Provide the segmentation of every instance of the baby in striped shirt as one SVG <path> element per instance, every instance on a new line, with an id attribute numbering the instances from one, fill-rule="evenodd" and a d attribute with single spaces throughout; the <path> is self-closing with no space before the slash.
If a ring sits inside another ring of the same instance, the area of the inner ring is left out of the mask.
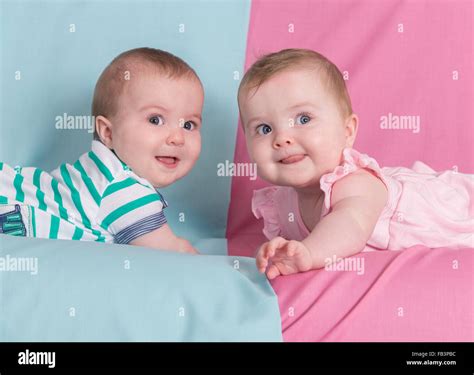
<path id="1" fill-rule="evenodd" d="M 158 190 L 169 185 L 186 175 L 192 168 L 199 157 L 201 146 L 200 128 L 204 94 L 201 82 L 194 70 L 181 59 L 167 52 L 149 48 L 139 48 L 124 52 L 115 58 L 101 74 L 95 88 L 92 111 L 95 121 L 95 131 L 91 151 L 84 154 L 73 164 L 63 164 L 50 173 L 31 167 L 12 167 L 5 163 L 0 163 L 0 233 L 32 237 L 94 241 L 135 245 L 191 253 L 198 253 L 188 241 L 175 235 L 168 225 L 163 210 L 168 204 Z"/>

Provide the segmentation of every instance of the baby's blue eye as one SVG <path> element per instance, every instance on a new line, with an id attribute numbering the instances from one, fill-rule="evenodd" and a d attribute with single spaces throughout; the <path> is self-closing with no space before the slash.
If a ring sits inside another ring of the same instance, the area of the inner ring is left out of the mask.
<path id="1" fill-rule="evenodd" d="M 154 125 L 163 125 L 164 122 L 161 116 L 153 116 L 149 118 L 149 122 Z"/>
<path id="2" fill-rule="evenodd" d="M 196 125 L 192 121 L 188 121 L 183 124 L 183 128 L 190 131 L 194 129 L 195 129 Z"/>
<path id="3" fill-rule="evenodd" d="M 270 133 L 272 130 L 272 129 L 269 125 L 265 124 L 262 124 L 258 126 L 257 129 L 258 134 L 262 135 L 266 135 Z"/>
<path id="4" fill-rule="evenodd" d="M 298 116 L 297 117 L 297 123 L 303 125 L 307 124 L 311 119 L 308 115 L 303 114 Z"/>

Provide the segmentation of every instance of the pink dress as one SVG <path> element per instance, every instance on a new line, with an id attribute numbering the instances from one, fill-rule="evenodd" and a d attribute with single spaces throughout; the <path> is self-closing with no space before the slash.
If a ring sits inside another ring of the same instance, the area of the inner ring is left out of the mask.
<path id="1" fill-rule="evenodd" d="M 377 249 L 400 250 L 416 245 L 429 247 L 474 248 L 474 175 L 449 170 L 438 173 L 422 162 L 416 161 L 411 168 L 399 167 L 388 167 L 380 168 L 376 160 L 351 148 L 344 148 L 342 164 L 336 167 L 333 172 L 323 175 L 320 180 L 320 186 L 325 195 L 321 213 L 321 219 L 331 211 L 331 193 L 334 183 L 345 176 L 361 168 L 373 171 L 384 183 L 389 191 L 388 200 L 381 214 L 367 245 Z M 277 236 L 300 241 L 310 234 L 303 222 L 298 205 L 297 194 L 293 188 L 273 186 L 254 191 L 252 202 L 252 211 L 256 217 L 264 219 L 264 233 L 269 240 Z"/>

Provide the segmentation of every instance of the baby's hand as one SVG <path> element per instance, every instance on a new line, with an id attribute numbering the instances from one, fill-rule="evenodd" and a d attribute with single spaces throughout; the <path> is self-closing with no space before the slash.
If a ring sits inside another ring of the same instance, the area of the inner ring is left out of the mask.
<path id="1" fill-rule="evenodd" d="M 183 253 L 199 254 L 197 250 L 192 246 L 190 242 L 183 238 L 176 236 L 171 230 L 167 223 L 163 225 L 163 226 L 139 237 L 130 242 L 130 245 L 149 247 L 158 249 L 163 250 L 175 251 Z"/>
<path id="2" fill-rule="evenodd" d="M 178 238 L 178 251 L 183 253 L 198 254 L 200 253 L 191 245 L 191 243 L 187 240 L 182 238 Z"/>
<path id="3" fill-rule="evenodd" d="M 287 240 L 281 237 L 277 237 L 263 244 L 259 249 L 256 256 L 256 262 L 258 270 L 262 273 L 266 271 L 266 275 L 270 280 L 280 275 L 286 275 L 310 270 L 312 267 L 312 258 L 309 250 L 301 241 Z"/>

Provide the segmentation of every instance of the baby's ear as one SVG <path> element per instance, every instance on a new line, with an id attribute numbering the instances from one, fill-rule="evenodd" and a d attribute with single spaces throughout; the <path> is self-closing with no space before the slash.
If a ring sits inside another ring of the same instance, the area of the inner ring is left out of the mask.
<path id="1" fill-rule="evenodd" d="M 101 115 L 100 115 L 96 117 L 95 122 L 96 131 L 99 136 L 99 137 L 103 144 L 105 144 L 109 149 L 113 149 L 112 140 L 112 123 L 105 117 Z"/>
<path id="2" fill-rule="evenodd" d="M 352 147 L 355 141 L 357 133 L 359 120 L 357 115 L 355 114 L 351 114 L 351 115 L 347 117 L 345 124 L 346 147 Z"/>

